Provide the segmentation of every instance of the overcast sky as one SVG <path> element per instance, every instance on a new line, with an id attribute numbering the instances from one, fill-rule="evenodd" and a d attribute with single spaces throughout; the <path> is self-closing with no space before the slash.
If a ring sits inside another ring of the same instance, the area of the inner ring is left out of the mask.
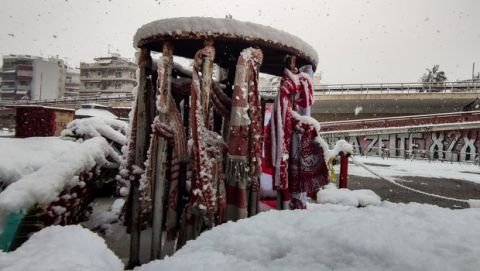
<path id="1" fill-rule="evenodd" d="M 437 63 L 451 81 L 470 78 L 472 73 L 472 63 L 476 62 L 476 74 L 480 69 L 480 0 L 345 0 L 315 1 L 243 0 L 239 1 L 213 0 L 179 1 L 141 0 L 0 0 L 0 54 L 26 54 L 48 56 L 58 55 L 73 66 L 79 66 L 80 61 L 90 62 L 95 57 L 106 55 L 108 51 L 117 52 L 132 59 L 134 53 L 132 38 L 138 28 L 151 21 L 171 17 L 195 16 L 224 17 L 229 13 L 235 19 L 268 25 L 295 35 L 312 45 L 319 55 L 318 71 L 323 72 L 323 83 L 416 82 L 426 69 Z"/>

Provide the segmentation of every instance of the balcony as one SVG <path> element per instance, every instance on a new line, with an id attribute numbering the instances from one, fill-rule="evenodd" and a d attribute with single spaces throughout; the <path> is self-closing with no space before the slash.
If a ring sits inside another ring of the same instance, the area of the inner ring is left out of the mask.
<path id="1" fill-rule="evenodd" d="M 20 91 L 30 91 L 31 89 L 31 87 L 27 85 L 17 85 L 16 88 L 17 92 Z"/>
<path id="2" fill-rule="evenodd" d="M 15 93 L 15 88 L 6 88 L 2 86 L 0 93 L 3 94 L 11 94 Z"/>
<path id="3" fill-rule="evenodd" d="M 137 65 L 133 63 L 129 64 L 124 63 L 116 64 L 104 64 L 92 63 L 88 64 L 86 63 L 82 63 L 80 64 L 80 68 L 81 70 L 88 69 L 119 69 L 136 70 L 137 66 Z"/>
<path id="4" fill-rule="evenodd" d="M 96 75 L 84 76 L 80 76 L 80 80 L 83 82 L 102 82 L 106 81 L 110 82 L 121 81 L 131 82 L 135 84 L 136 85 L 137 84 L 137 80 L 134 78 L 126 76 L 116 77 L 114 76 L 116 75 L 112 75 L 105 77 L 104 77 L 101 75 L 100 75 L 94 74 Z"/>
<path id="5" fill-rule="evenodd" d="M 33 75 L 33 71 L 31 70 L 26 70 L 18 69 L 16 73 L 17 77 L 25 78 L 29 78 L 31 79 Z"/>
<path id="6" fill-rule="evenodd" d="M 76 89 L 80 88 L 80 83 L 71 83 L 67 82 L 66 84 L 65 82 L 65 88 L 69 88 Z"/>
<path id="7" fill-rule="evenodd" d="M 27 95 L 29 92 L 29 90 L 23 90 L 17 89 L 15 93 L 17 94 L 15 95 Z"/>
<path id="8" fill-rule="evenodd" d="M 16 80 L 16 76 L 13 74 L 4 74 L 2 78 L 2 80 L 4 83 L 7 82 L 15 82 Z"/>

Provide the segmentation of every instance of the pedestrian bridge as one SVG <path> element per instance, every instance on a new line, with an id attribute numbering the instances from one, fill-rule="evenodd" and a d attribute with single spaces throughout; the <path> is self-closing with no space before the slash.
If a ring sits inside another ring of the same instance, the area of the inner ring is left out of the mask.
<path id="1" fill-rule="evenodd" d="M 312 115 L 320 121 L 331 121 L 408 115 L 455 112 L 462 111 L 464 107 L 478 99 L 480 95 L 480 82 L 446 82 L 441 84 L 403 83 L 342 84 L 320 85 L 315 86 L 315 103 L 312 109 Z M 96 103 L 114 107 L 130 107 L 134 99 L 132 95 L 125 96 L 69 97 L 65 98 L 34 101 L 24 100 L 12 102 L 0 101 L 0 106 L 11 105 L 41 105 L 70 108 L 79 108 L 81 104 L 90 103 Z M 268 94 L 275 94 L 278 88 L 274 87 L 261 88 L 261 92 Z"/>
<path id="2" fill-rule="evenodd" d="M 392 92 L 388 93 L 380 92 L 353 92 L 335 93 L 315 92 L 315 103 L 312 109 L 312 115 L 320 121 L 329 121 L 371 118 L 422 114 L 443 113 L 463 111 L 466 106 L 479 98 L 480 90 L 466 92 L 404 92 L 396 93 Z"/>

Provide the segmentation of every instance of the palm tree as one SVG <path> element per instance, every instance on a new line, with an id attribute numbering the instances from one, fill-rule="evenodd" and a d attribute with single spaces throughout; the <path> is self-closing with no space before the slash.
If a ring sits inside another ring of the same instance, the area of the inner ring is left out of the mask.
<path id="1" fill-rule="evenodd" d="M 431 89 L 432 85 L 437 86 L 438 86 L 444 83 L 447 79 L 447 78 L 444 71 L 440 71 L 439 69 L 439 65 L 434 65 L 432 69 L 426 69 L 427 71 L 420 79 L 423 84 L 424 82 L 424 89 L 426 85 L 427 87 L 428 85 L 429 91 L 431 91 Z"/>
<path id="2" fill-rule="evenodd" d="M 474 75 L 473 81 L 476 82 L 478 82 L 476 81 L 480 82 L 480 73 L 479 71 L 475 77 Z"/>

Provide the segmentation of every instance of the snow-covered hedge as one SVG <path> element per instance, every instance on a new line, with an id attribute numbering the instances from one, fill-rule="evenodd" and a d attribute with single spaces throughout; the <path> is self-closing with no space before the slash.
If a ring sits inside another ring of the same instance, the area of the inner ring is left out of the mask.
<path id="1" fill-rule="evenodd" d="M 61 136 L 64 138 L 78 138 L 87 139 L 101 136 L 122 146 L 127 142 L 127 136 L 129 128 L 127 123 L 123 121 L 115 119 L 111 119 L 99 117 L 92 117 L 90 118 L 76 119 L 69 123 L 67 125 L 66 129 L 62 132 Z"/>
<path id="2" fill-rule="evenodd" d="M 21 271 L 38 270 L 61 271 L 117 271 L 124 270 L 123 264 L 117 256 L 111 251 L 107 247 L 103 239 L 88 230 L 77 225 L 75 226 L 54 226 L 48 227 L 32 235 L 29 240 L 16 250 L 9 253 L 4 253 L 0 252 L 0 270 L 7 271 Z"/>
<path id="3" fill-rule="evenodd" d="M 64 153 L 67 152 L 81 144 L 75 142 L 63 140 L 56 137 L 33 137 L 31 138 L 0 138 L 0 183 L 6 186 L 35 171 L 59 157 Z"/>
<path id="4" fill-rule="evenodd" d="M 119 157 L 103 137 L 95 137 L 77 145 L 69 151 L 63 154 L 32 173 L 23 177 L 10 185 L 0 194 L 0 230 L 2 226 L 4 218 L 8 213 L 30 208 L 36 204 L 47 204 L 57 199 L 57 198 L 67 184 L 82 172 L 90 171 L 103 165 L 110 163 L 107 158 L 112 159 L 119 164 Z"/>

